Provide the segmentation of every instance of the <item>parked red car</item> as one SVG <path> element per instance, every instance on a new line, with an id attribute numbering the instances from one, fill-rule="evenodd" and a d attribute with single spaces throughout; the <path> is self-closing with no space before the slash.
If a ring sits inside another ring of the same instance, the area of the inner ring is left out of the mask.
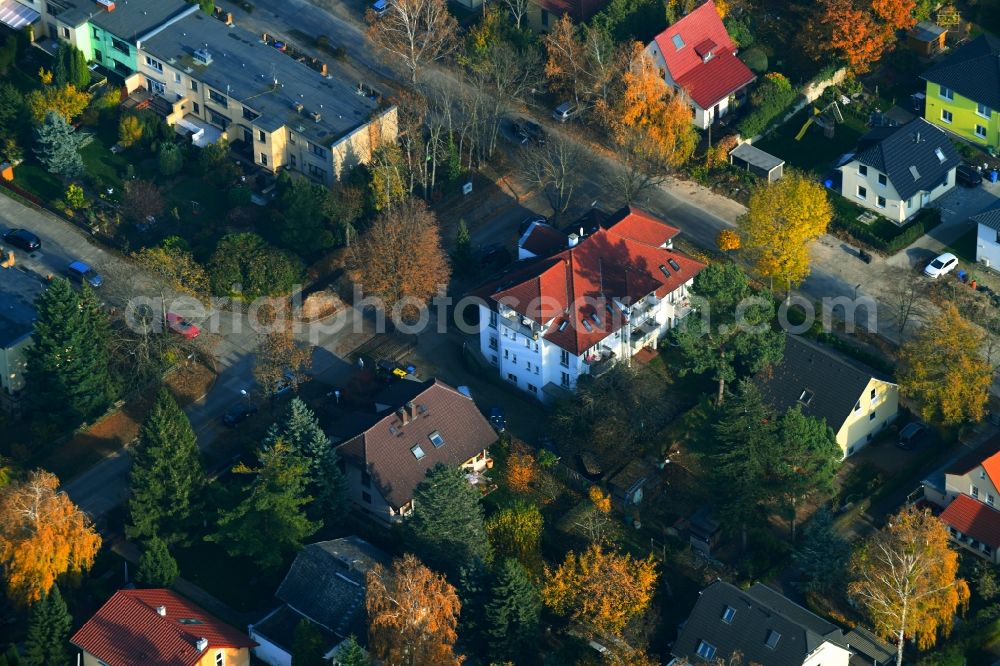
<path id="1" fill-rule="evenodd" d="M 199 327 L 189 322 L 182 316 L 176 313 L 168 312 L 166 316 L 167 322 L 169 329 L 181 335 L 187 339 L 192 340 L 197 337 L 201 333 Z"/>

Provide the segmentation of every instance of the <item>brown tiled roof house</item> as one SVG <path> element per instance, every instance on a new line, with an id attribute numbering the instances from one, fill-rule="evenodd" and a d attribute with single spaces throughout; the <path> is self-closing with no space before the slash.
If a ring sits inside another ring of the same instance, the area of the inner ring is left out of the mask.
<path id="1" fill-rule="evenodd" d="M 355 507 L 384 524 L 392 523 L 411 512 L 414 488 L 425 478 L 427 471 L 439 463 L 467 468 L 471 483 L 480 482 L 479 474 L 487 465 L 489 447 L 497 441 L 496 433 L 471 399 L 454 388 L 436 379 L 421 381 L 404 379 L 388 387 L 375 397 L 375 413 L 348 414 L 327 429 L 345 465 L 349 498 Z"/>

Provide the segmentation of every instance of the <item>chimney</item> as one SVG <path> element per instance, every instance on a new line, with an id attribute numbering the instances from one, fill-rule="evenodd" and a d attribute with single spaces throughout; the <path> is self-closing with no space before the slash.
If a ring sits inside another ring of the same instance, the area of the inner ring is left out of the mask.
<path id="1" fill-rule="evenodd" d="M 316 123 L 320 122 L 321 118 L 322 118 L 321 113 L 315 111 L 311 113 L 312 120 L 313 119 Z"/>
<path id="2" fill-rule="evenodd" d="M 407 408 L 399 408 L 396 413 L 399 418 L 404 426 L 408 424 L 410 419 L 410 415 Z"/>
<path id="3" fill-rule="evenodd" d="M 208 645 L 208 640 L 203 637 L 197 640 L 195 644 L 196 648 L 199 652 L 203 652 L 207 649 Z"/>
<path id="4" fill-rule="evenodd" d="M 575 233 L 571 233 L 568 237 L 568 248 L 572 248 L 578 245 L 580 236 Z"/>
<path id="5" fill-rule="evenodd" d="M 165 605 L 161 605 L 155 608 L 158 615 L 165 617 L 167 613 L 167 610 Z"/>
<path id="6" fill-rule="evenodd" d="M 405 404 L 404 409 L 406 413 L 409 420 L 416 420 L 416 408 L 415 404 L 411 401 L 410 401 Z"/>

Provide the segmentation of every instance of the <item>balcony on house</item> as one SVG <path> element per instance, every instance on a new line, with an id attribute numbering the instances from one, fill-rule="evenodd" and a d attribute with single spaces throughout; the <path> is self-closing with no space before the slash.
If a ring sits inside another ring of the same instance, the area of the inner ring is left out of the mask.
<path id="1" fill-rule="evenodd" d="M 616 354 L 612 351 L 602 347 L 599 352 L 586 355 L 584 359 L 584 364 L 588 367 L 588 371 L 590 375 L 596 378 L 606 373 L 616 362 Z"/>
<path id="2" fill-rule="evenodd" d="M 514 317 L 500 316 L 499 321 L 502 326 L 519 334 L 531 338 L 536 338 L 540 332 L 540 327 L 533 321 L 520 315 L 515 313 Z"/>
<path id="3" fill-rule="evenodd" d="M 655 348 L 657 340 L 659 336 L 659 324 L 651 312 L 647 318 L 632 326 L 629 339 L 630 350 L 633 355 L 641 349 L 648 346 Z"/>

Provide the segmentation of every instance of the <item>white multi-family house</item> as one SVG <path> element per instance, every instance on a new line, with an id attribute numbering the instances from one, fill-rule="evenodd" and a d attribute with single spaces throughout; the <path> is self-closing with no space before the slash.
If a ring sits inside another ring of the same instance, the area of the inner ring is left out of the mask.
<path id="1" fill-rule="evenodd" d="M 691 311 L 687 293 L 703 264 L 672 249 L 672 238 L 680 231 L 644 211 L 629 207 L 612 215 L 590 235 L 569 234 L 566 248 L 555 254 L 520 263 L 474 292 L 480 299 L 480 351 L 504 379 L 544 401 L 575 389 L 580 375 L 599 374 L 618 360 L 628 359 L 646 346 L 655 348 L 659 339 Z"/>
<path id="2" fill-rule="evenodd" d="M 855 154 L 840 167 L 842 196 L 889 219 L 897 224 L 901 224 L 947 192 L 955 186 L 955 171 L 961 160 L 956 149 L 943 131 L 920 117 L 900 127 L 874 129 L 860 140 Z"/>

